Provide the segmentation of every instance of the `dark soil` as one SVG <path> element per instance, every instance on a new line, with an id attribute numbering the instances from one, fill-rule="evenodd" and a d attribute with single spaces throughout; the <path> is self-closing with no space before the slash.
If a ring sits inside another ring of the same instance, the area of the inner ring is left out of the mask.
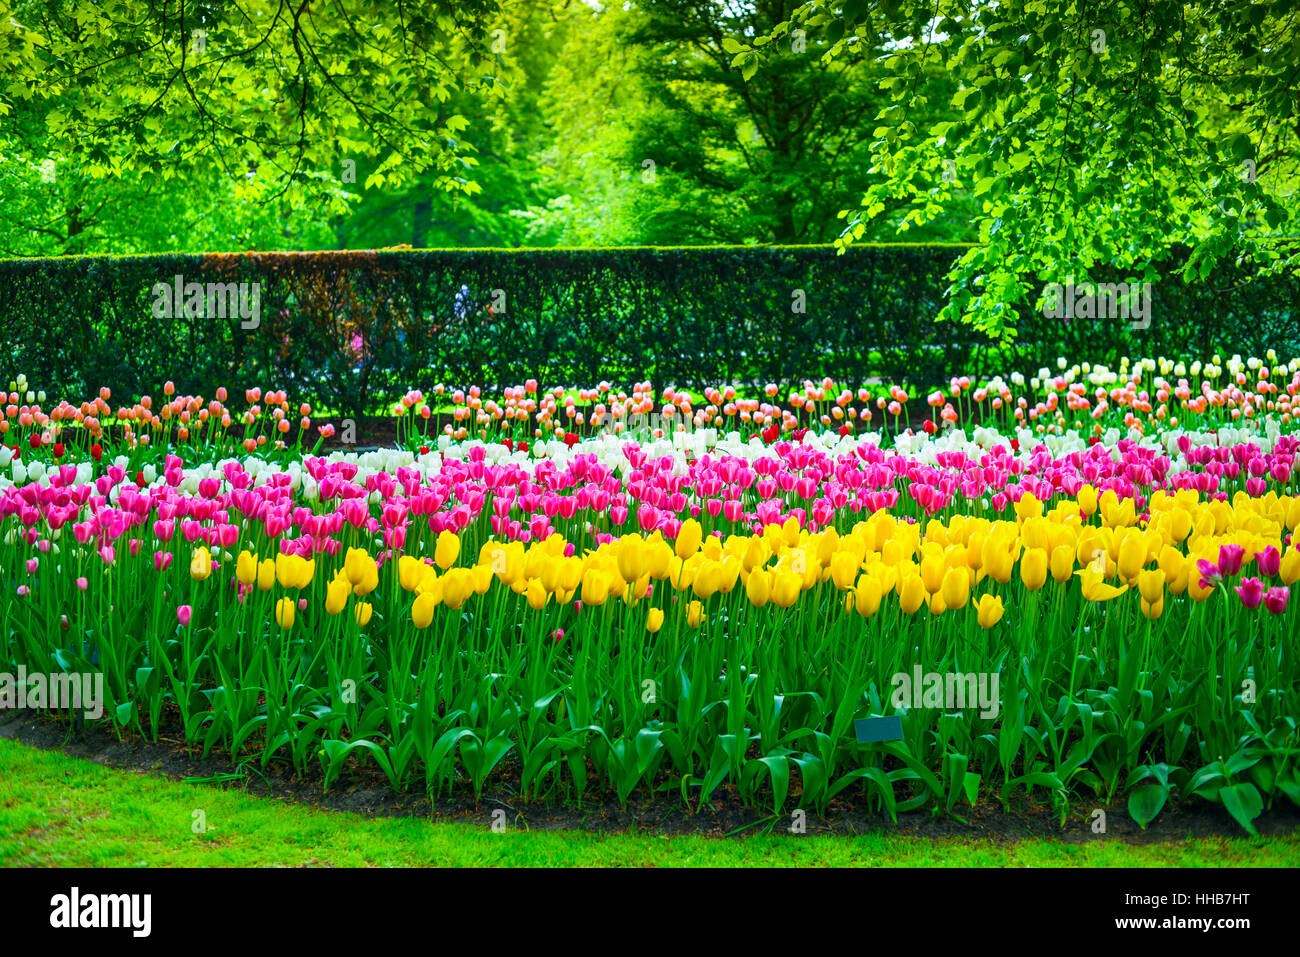
<path id="1" fill-rule="evenodd" d="M 252 795 L 370 816 L 413 817 L 482 822 L 497 809 L 504 809 L 512 826 L 534 829 L 727 836 L 765 831 L 788 833 L 793 818 L 788 812 L 777 819 L 762 809 L 744 806 L 728 783 L 718 788 L 709 804 L 694 813 L 686 810 L 677 791 L 652 796 L 639 789 L 621 806 L 614 793 L 589 792 L 582 805 L 519 800 L 508 779 L 488 787 L 479 803 L 466 786 L 432 801 L 417 788 L 405 794 L 395 792 L 373 763 L 350 766 L 327 792 L 322 790 L 320 771 L 301 776 L 285 763 L 273 762 L 264 771 L 254 758 L 235 768 L 228 754 L 211 753 L 206 758 L 182 743 L 178 729 L 153 742 L 138 737 L 119 741 L 104 724 L 74 732 L 65 719 L 28 712 L 0 716 L 0 737 L 124 770 L 151 773 L 178 780 L 230 776 L 207 786 L 241 789 Z M 1106 833 L 1093 833 L 1090 819 L 1097 806 L 1084 801 L 1071 808 L 1064 825 L 1048 803 L 1020 800 L 1005 812 L 996 801 L 983 800 L 978 807 L 958 807 L 956 817 L 936 816 L 927 810 L 900 815 L 897 823 L 867 806 L 863 797 L 845 792 L 833 802 L 826 817 L 807 813 L 806 833 L 850 835 L 870 832 L 920 837 L 955 837 L 1011 841 L 1032 837 L 1049 837 L 1080 844 L 1100 840 L 1118 840 L 1134 844 L 1173 842 L 1192 837 L 1241 836 L 1245 833 L 1221 807 L 1201 802 L 1170 806 L 1144 831 L 1130 818 L 1122 800 L 1106 810 Z M 1300 811 L 1289 803 L 1281 802 L 1255 822 L 1262 836 L 1290 835 L 1300 830 Z"/>

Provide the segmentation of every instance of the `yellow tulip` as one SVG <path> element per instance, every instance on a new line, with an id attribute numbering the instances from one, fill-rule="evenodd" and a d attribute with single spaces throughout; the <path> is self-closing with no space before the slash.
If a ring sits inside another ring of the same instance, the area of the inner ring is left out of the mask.
<path id="1" fill-rule="evenodd" d="M 790 608 L 797 599 L 802 589 L 802 577 L 789 569 L 777 569 L 772 586 L 771 600 L 780 608 Z"/>
<path id="2" fill-rule="evenodd" d="M 976 607 L 978 624 L 983 628 L 987 629 L 991 628 L 1003 617 L 1004 607 L 1001 597 L 990 594 L 983 594 L 979 599 L 975 606 Z"/>
<path id="3" fill-rule="evenodd" d="M 283 597 L 277 603 L 275 609 L 275 616 L 277 623 L 281 628 L 286 629 L 291 628 L 295 620 L 296 608 L 296 600 L 288 597 Z"/>
<path id="4" fill-rule="evenodd" d="M 662 580 L 668 576 L 670 564 L 675 556 L 672 548 L 666 542 L 660 541 L 648 548 L 647 563 L 651 577 L 657 580 Z"/>
<path id="5" fill-rule="evenodd" d="M 251 586 L 257 581 L 257 559 L 253 554 L 246 550 L 240 553 L 236 565 L 236 578 L 242 585 Z"/>
<path id="6" fill-rule="evenodd" d="M 719 590 L 722 582 L 722 566 L 720 561 L 706 560 L 701 567 L 693 584 L 695 594 L 702 600 L 707 600 Z"/>
<path id="7" fill-rule="evenodd" d="M 1129 587 L 1127 584 L 1119 587 L 1113 586 L 1105 583 L 1103 574 L 1094 566 L 1090 565 L 1076 573 L 1081 577 L 1083 596 L 1089 601 L 1099 602 L 1111 600 L 1127 591 Z"/>
<path id="8" fill-rule="evenodd" d="M 781 526 L 781 533 L 785 543 L 788 547 L 792 548 L 799 544 L 800 536 L 800 528 L 798 520 L 791 514 Z"/>
<path id="9" fill-rule="evenodd" d="M 651 608 L 647 615 L 646 626 L 646 630 L 651 633 L 657 633 L 663 625 L 665 615 L 663 609 L 659 608 Z"/>
<path id="10" fill-rule="evenodd" d="M 584 606 L 601 606 L 607 598 L 611 587 L 610 576 L 605 572 L 592 568 L 585 573 L 582 579 L 582 587 L 581 596 Z"/>
<path id="11" fill-rule="evenodd" d="M 300 572 L 297 567 L 298 563 L 304 561 L 299 556 L 280 553 L 275 556 L 275 569 L 276 579 L 281 588 L 291 588 L 298 579 Z"/>
<path id="12" fill-rule="evenodd" d="M 459 555 L 461 544 L 459 536 L 448 530 L 444 530 L 439 533 L 436 543 L 434 558 L 438 567 L 445 571 L 455 563 Z"/>
<path id="13" fill-rule="evenodd" d="M 207 548 L 200 546 L 193 551 L 190 567 L 190 577 L 197 581 L 206 580 L 212 573 L 211 555 Z"/>
<path id="14" fill-rule="evenodd" d="M 1282 556 L 1279 575 L 1284 585 L 1290 586 L 1300 579 L 1300 546 L 1294 545 Z"/>
<path id="15" fill-rule="evenodd" d="M 1076 500 L 1079 506 L 1080 512 L 1085 516 L 1090 516 L 1097 510 L 1098 504 L 1098 495 L 1097 491 L 1091 484 L 1082 486 L 1076 495 Z"/>
<path id="16" fill-rule="evenodd" d="M 427 592 L 417 596 L 412 607 L 412 621 L 415 628 L 422 630 L 426 628 L 431 624 L 434 612 L 438 604 L 437 597 Z"/>
<path id="17" fill-rule="evenodd" d="M 926 598 L 926 589 L 924 583 L 919 575 L 909 575 L 899 583 L 899 599 L 902 610 L 905 614 L 912 615 L 919 609 Z"/>
<path id="18" fill-rule="evenodd" d="M 458 610 L 473 591 L 473 583 L 468 569 L 457 568 L 449 570 L 440 580 L 443 584 L 442 601 L 452 609 Z"/>
<path id="19" fill-rule="evenodd" d="M 700 546 L 703 536 L 702 527 L 698 520 L 691 518 L 683 522 L 679 530 L 675 545 L 675 552 L 678 558 L 684 561 L 696 553 Z"/>
<path id="20" fill-rule="evenodd" d="M 1147 559 L 1147 550 L 1140 534 L 1129 534 L 1121 541 L 1118 552 L 1118 570 L 1121 577 L 1126 580 L 1133 580 L 1142 569 Z"/>
<path id="21" fill-rule="evenodd" d="M 746 594 L 751 604 L 755 607 L 760 608 L 767 604 L 772 595 L 772 588 L 771 573 L 765 568 L 759 567 L 751 571 L 746 586 Z"/>
<path id="22" fill-rule="evenodd" d="M 545 606 L 548 600 L 550 593 L 543 585 L 540 579 L 532 579 L 527 589 L 526 596 L 528 602 L 531 608 L 535 611 L 541 611 Z"/>
<path id="23" fill-rule="evenodd" d="M 353 593 L 358 596 L 363 596 L 372 592 L 378 587 L 378 569 L 376 564 L 367 558 L 359 580 L 355 581 L 353 585 Z"/>
<path id="24" fill-rule="evenodd" d="M 258 564 L 257 579 L 257 586 L 260 591 L 269 591 L 275 583 L 276 574 L 275 563 L 273 559 L 269 558 L 263 560 Z"/>
<path id="25" fill-rule="evenodd" d="M 414 592 L 423 579 L 427 567 L 424 562 L 414 556 L 404 555 L 398 559 L 398 569 L 400 585 L 404 590 Z"/>
<path id="26" fill-rule="evenodd" d="M 940 590 L 944 574 L 944 566 L 941 556 L 930 555 L 922 559 L 920 570 L 921 578 L 927 592 L 935 593 Z"/>
<path id="27" fill-rule="evenodd" d="M 1159 618 L 1163 612 L 1164 608 L 1164 600 L 1162 596 L 1159 600 L 1153 603 L 1149 602 L 1144 598 L 1140 602 L 1142 614 L 1147 618 L 1153 620 Z"/>
<path id="28" fill-rule="evenodd" d="M 349 548 L 345 556 L 344 571 L 351 583 L 355 585 L 362 581 L 366 575 L 366 566 L 375 564 L 365 550 L 356 548 Z"/>
<path id="29" fill-rule="evenodd" d="M 371 604 L 366 602 L 358 602 L 355 607 L 354 612 L 355 619 L 358 625 L 364 627 L 370 620 L 372 615 L 373 609 Z"/>
<path id="30" fill-rule="evenodd" d="M 864 617 L 870 617 L 876 613 L 881 603 L 883 595 L 880 582 L 871 575 L 863 575 L 859 579 L 854 592 L 854 601 L 857 612 Z"/>
<path id="31" fill-rule="evenodd" d="M 1039 590 L 1045 583 L 1048 572 L 1049 558 L 1046 550 L 1039 548 L 1031 548 L 1024 552 L 1019 563 L 1021 579 L 1027 589 L 1031 591 Z M 1070 560 L 1072 566 L 1072 556 L 1067 549 L 1062 548 L 1066 559 Z"/>
<path id="32" fill-rule="evenodd" d="M 334 615 L 340 614 L 346 605 L 347 599 L 351 591 L 351 586 L 345 578 L 332 581 L 327 587 L 325 606 L 327 613 Z"/>
<path id="33" fill-rule="evenodd" d="M 966 605 L 970 596 L 970 573 L 964 566 L 951 568 L 944 574 L 939 594 L 942 598 L 946 609 L 960 609 Z"/>
<path id="34" fill-rule="evenodd" d="M 846 551 L 839 551 L 832 554 L 830 558 L 830 568 L 831 578 L 837 588 L 841 590 L 847 590 L 852 588 L 860 565 L 860 559 L 850 552 Z"/>
<path id="35" fill-rule="evenodd" d="M 494 575 L 491 564 L 479 564 L 474 566 L 470 569 L 470 573 L 473 591 L 479 595 L 485 594 L 489 588 Z"/>
<path id="36" fill-rule="evenodd" d="M 704 618 L 702 604 L 698 601 L 691 601 L 687 608 L 686 617 L 688 626 L 696 629 Z"/>
<path id="37" fill-rule="evenodd" d="M 618 558 L 618 564 L 620 573 L 625 580 L 635 581 L 646 571 L 646 563 L 644 551 L 645 547 L 639 536 L 630 535 L 623 538 L 620 543 Z"/>
<path id="38" fill-rule="evenodd" d="M 1015 513 L 1021 521 L 1042 516 L 1042 503 L 1031 493 L 1025 492 L 1015 504 Z"/>
<path id="39" fill-rule="evenodd" d="M 1137 584 L 1144 603 L 1153 605 L 1163 602 L 1164 592 L 1165 572 L 1159 568 L 1142 571 L 1137 577 Z"/>
<path id="40" fill-rule="evenodd" d="M 1058 583 L 1067 583 L 1073 575 L 1075 554 L 1073 549 L 1068 545 L 1062 544 L 1053 549 L 1050 558 L 1050 569 L 1053 579 Z"/>
<path id="41" fill-rule="evenodd" d="M 1186 592 L 1189 576 L 1194 564 L 1188 561 L 1178 549 L 1171 545 L 1167 545 L 1159 552 L 1158 563 L 1160 570 L 1164 573 L 1169 592 L 1176 595 Z"/>

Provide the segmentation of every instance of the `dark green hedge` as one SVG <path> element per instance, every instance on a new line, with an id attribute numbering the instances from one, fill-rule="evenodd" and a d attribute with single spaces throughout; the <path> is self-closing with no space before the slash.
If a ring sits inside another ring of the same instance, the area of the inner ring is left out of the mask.
<path id="1" fill-rule="evenodd" d="M 587 385 L 606 379 L 623 385 L 643 379 L 690 388 L 727 382 L 783 384 L 826 375 L 855 386 L 875 377 L 927 387 L 955 375 L 1034 370 L 1061 355 L 1111 364 L 1122 354 L 1179 356 L 1296 351 L 1299 290 L 1294 280 L 1243 281 L 1240 275 L 1218 274 L 1192 288 L 1170 277 L 1155 285 L 1151 328 L 1133 331 L 1125 321 L 1053 321 L 1023 308 L 1019 340 L 1008 350 L 959 325 L 933 322 L 946 287 L 945 271 L 963 247 L 940 245 L 858 246 L 839 256 L 832 247 L 736 247 L 338 252 L 80 257 L 0 261 L 0 323 L 11 370 L 55 396 L 81 397 L 106 384 L 124 401 L 172 379 L 181 391 L 210 394 L 217 384 L 289 388 L 291 397 L 352 412 L 369 411 L 411 389 L 443 384 L 499 386 L 536 378 L 546 384 Z M 155 318 L 151 289 L 179 274 L 188 282 L 261 282 L 259 326 L 243 330 L 239 318 Z M 496 289 L 504 294 L 505 311 L 488 312 Z M 806 312 L 792 311 L 795 290 L 803 290 Z M 347 350 L 358 334 L 363 345 L 360 361 Z M 468 308 L 459 314 L 454 297 L 463 287 Z"/>

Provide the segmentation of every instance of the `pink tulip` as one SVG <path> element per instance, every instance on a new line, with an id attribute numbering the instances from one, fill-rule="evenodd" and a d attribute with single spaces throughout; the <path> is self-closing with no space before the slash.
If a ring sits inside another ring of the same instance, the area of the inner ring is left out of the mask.
<path id="1" fill-rule="evenodd" d="M 1285 612 L 1288 604 L 1289 596 L 1289 588 L 1284 586 L 1279 586 L 1268 589 L 1263 598 L 1265 606 L 1271 613 L 1279 615 Z"/>
<path id="2" fill-rule="evenodd" d="M 1268 546 L 1264 551 L 1254 553 L 1258 570 L 1261 575 L 1270 578 L 1276 577 L 1280 571 L 1280 564 L 1281 554 L 1275 546 Z"/>
<path id="3" fill-rule="evenodd" d="M 1260 579 L 1252 577 L 1242 578 L 1241 584 L 1235 589 L 1239 596 L 1243 605 L 1247 608 L 1254 609 L 1259 606 L 1264 597 L 1264 590 L 1263 583 Z"/>
<path id="4" fill-rule="evenodd" d="M 192 614 L 192 609 L 190 605 L 181 605 L 177 607 L 176 613 L 178 620 L 181 626 L 189 626 Z"/>

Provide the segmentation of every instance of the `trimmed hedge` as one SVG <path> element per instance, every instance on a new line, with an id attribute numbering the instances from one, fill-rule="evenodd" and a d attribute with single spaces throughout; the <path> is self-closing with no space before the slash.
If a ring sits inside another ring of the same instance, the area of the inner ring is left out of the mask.
<path id="1" fill-rule="evenodd" d="M 830 246 L 415 250 L 75 257 L 0 261 L 0 327 L 12 370 L 54 396 L 81 397 L 107 385 L 124 401 L 174 379 L 179 391 L 209 395 L 216 386 L 287 388 L 292 398 L 353 413 L 372 411 L 412 388 L 448 385 L 503 386 L 535 378 L 546 384 L 590 385 L 605 379 L 624 385 L 643 379 L 682 387 L 793 382 L 826 375 L 855 387 L 874 378 L 931 387 L 951 377 L 1037 370 L 1060 355 L 1112 364 L 1123 354 L 1183 356 L 1297 351 L 1300 282 L 1276 278 L 1243 284 L 1243 276 L 1225 272 L 1191 288 L 1172 277 L 1155 284 L 1151 328 L 1136 331 L 1120 320 L 1051 320 L 1022 306 L 1018 340 L 1004 347 L 963 326 L 933 321 L 946 290 L 945 272 L 965 246 L 857 245 L 841 256 Z M 260 324 L 250 329 L 237 317 L 155 317 L 155 284 L 172 284 L 178 274 L 188 283 L 260 283 Z M 801 289 L 805 312 L 793 311 Z"/>

